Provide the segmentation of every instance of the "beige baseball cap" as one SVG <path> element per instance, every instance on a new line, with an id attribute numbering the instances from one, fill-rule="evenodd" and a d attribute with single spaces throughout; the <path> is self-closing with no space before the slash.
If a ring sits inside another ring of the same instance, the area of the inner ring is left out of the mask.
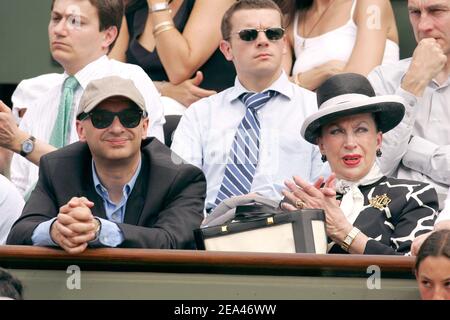
<path id="1" fill-rule="evenodd" d="M 80 101 L 77 113 L 78 116 L 83 113 L 88 113 L 94 109 L 98 104 L 107 99 L 113 97 L 125 97 L 133 102 L 141 109 L 146 112 L 145 102 L 143 97 L 136 87 L 133 81 L 129 79 L 125 79 L 118 76 L 110 76 L 94 80 L 89 83 L 84 91 Z"/>

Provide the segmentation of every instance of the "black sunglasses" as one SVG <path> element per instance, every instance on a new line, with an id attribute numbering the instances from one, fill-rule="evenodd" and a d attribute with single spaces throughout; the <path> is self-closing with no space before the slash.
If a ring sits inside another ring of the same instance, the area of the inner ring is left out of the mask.
<path id="1" fill-rule="evenodd" d="M 78 116 L 78 120 L 84 120 L 90 117 L 92 123 L 95 128 L 100 129 L 104 129 L 110 126 L 114 120 L 115 117 L 117 116 L 122 125 L 127 128 L 135 128 L 139 124 L 142 117 L 146 118 L 148 114 L 144 111 L 139 109 L 131 108 L 118 112 L 112 112 L 105 110 L 95 110 L 88 113 L 82 113 Z"/>
<path id="2" fill-rule="evenodd" d="M 269 40 L 278 40 L 282 38 L 286 30 L 280 27 L 271 27 L 273 28 L 259 29 L 245 29 L 241 30 L 237 33 L 241 40 L 246 41 L 254 41 L 258 36 L 259 32 L 264 32 L 266 36 Z"/>

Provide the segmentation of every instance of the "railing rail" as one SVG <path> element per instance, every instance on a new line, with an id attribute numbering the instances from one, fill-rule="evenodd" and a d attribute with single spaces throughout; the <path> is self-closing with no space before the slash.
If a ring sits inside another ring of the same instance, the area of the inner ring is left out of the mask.
<path id="1" fill-rule="evenodd" d="M 282 275 L 347 275 L 351 274 L 367 276 L 367 267 L 374 265 L 378 266 L 387 276 L 399 278 L 413 278 L 414 257 L 393 256 L 355 255 L 334 255 L 263 253 L 221 252 L 180 250 L 132 249 L 111 248 L 89 249 L 81 254 L 70 255 L 61 250 L 49 248 L 26 246 L 0 246 L 0 266 L 8 268 L 21 269 L 49 269 L 53 270 L 64 269 L 69 265 L 76 265 L 85 270 L 108 271 L 122 271 L 127 272 L 140 271 L 188 273 L 257 274 Z"/>

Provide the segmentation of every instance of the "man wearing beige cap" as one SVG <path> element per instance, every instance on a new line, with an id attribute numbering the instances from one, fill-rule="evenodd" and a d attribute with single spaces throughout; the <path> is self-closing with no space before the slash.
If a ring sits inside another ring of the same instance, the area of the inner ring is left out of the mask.
<path id="1" fill-rule="evenodd" d="M 118 76 L 132 80 L 145 99 L 150 120 L 147 136 L 154 136 L 164 142 L 163 126 L 165 122 L 163 106 L 156 88 L 144 70 L 136 65 L 119 62 L 107 56 L 115 41 L 123 19 L 124 5 L 122 0 L 52 0 L 48 28 L 50 51 L 53 59 L 63 67 L 64 72 L 55 78 L 46 76 L 34 80 L 42 84 L 42 90 L 29 105 L 21 105 L 27 110 L 18 128 L 10 109 L 0 101 L 0 146 L 14 152 L 12 159 L 10 173 L 11 180 L 23 196 L 27 199 L 37 180 L 41 156 L 78 140 L 75 124 L 75 116 L 82 94 L 90 81 L 109 76 Z M 6 155 L 5 167 L 7 168 L 9 159 Z"/>
<path id="2" fill-rule="evenodd" d="M 90 82 L 82 96 L 77 114 L 76 126 L 80 141 L 43 156 L 41 160 L 39 181 L 24 209 L 22 215 L 11 229 L 7 242 L 9 244 L 49 246 L 59 246 L 70 253 L 79 253 L 90 247 L 177 248 L 194 248 L 193 229 L 200 226 L 206 191 L 205 178 L 201 170 L 191 165 L 182 164 L 169 149 L 155 138 L 145 138 L 149 121 L 144 100 L 132 81 L 113 76 Z"/>

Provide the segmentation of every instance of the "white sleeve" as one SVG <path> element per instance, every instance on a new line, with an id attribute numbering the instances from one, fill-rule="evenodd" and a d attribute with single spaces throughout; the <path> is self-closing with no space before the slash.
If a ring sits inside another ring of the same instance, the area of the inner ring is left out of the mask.
<path id="1" fill-rule="evenodd" d="M 13 224 L 17 220 L 21 214 L 24 204 L 24 200 L 16 189 L 4 176 L 0 175 L 0 245 L 6 244 L 6 239 Z"/>
<path id="2" fill-rule="evenodd" d="M 408 92 L 399 87 L 395 93 L 397 95 L 403 98 L 405 105 L 405 115 L 401 122 L 393 129 L 383 135 L 382 148 L 382 157 L 377 159 L 379 165 L 383 173 L 388 176 L 392 175 L 396 170 L 408 150 L 409 141 L 413 132 L 414 125 L 418 108 L 417 107 L 417 98 Z"/>
<path id="3" fill-rule="evenodd" d="M 446 200 L 445 201 L 444 208 L 440 213 L 435 223 L 435 225 L 443 221 L 445 221 L 450 220 L 450 189 Z"/>
<path id="4" fill-rule="evenodd" d="M 201 124 L 195 111 L 195 103 L 187 109 L 185 113 L 181 118 L 176 130 L 175 131 L 172 143 L 171 148 L 175 153 L 188 163 L 196 166 L 201 169 L 203 165 L 203 153 L 201 136 L 200 132 Z"/>
<path id="5" fill-rule="evenodd" d="M 22 80 L 18 85 L 13 93 L 11 98 L 12 104 L 12 111 L 18 123 L 20 123 L 20 119 L 18 115 L 19 109 L 26 108 L 28 111 L 35 101 L 53 87 L 61 83 L 64 76 L 63 74 L 51 73 L 38 76 L 33 78 Z"/>
<path id="6" fill-rule="evenodd" d="M 16 187 L 23 197 L 29 189 L 37 180 L 36 169 L 33 170 L 32 166 L 38 167 L 20 155 L 16 153 L 12 157 L 10 173 L 12 182 Z M 25 114 L 20 124 L 19 128 L 24 131 L 33 134 L 32 129 L 31 131 L 33 119 L 35 119 L 34 114 L 37 108 L 37 105 L 33 105 Z"/>
<path id="7" fill-rule="evenodd" d="M 450 145 L 438 145 L 419 136 L 413 136 L 408 146 L 407 151 L 404 156 L 402 162 L 405 166 L 413 170 L 420 172 L 438 182 L 443 184 L 450 185 Z"/>
<path id="8" fill-rule="evenodd" d="M 11 180 L 18 190 L 23 197 L 31 186 L 30 175 L 30 166 L 33 164 L 18 154 L 14 154 L 12 159 L 11 166 Z"/>
<path id="9" fill-rule="evenodd" d="M 388 79 L 385 79 L 381 67 L 377 67 L 367 76 L 372 85 L 377 96 L 382 95 L 394 94 L 402 98 L 403 98 L 405 106 L 405 115 L 401 122 L 394 128 L 383 135 L 382 146 L 382 158 L 377 158 L 377 162 L 384 175 L 390 176 L 394 174 L 397 168 L 408 149 L 408 145 L 411 135 L 412 135 L 418 109 L 417 104 L 417 97 L 406 91 L 400 87 L 400 83 L 398 83 L 396 88 L 394 83 Z"/>
<path id="10" fill-rule="evenodd" d="M 328 162 L 323 163 L 321 159 L 322 155 L 318 147 L 315 147 L 311 157 L 311 169 L 310 178 L 309 182 L 312 183 L 316 182 L 319 178 L 320 177 L 324 177 L 322 178 L 326 179 L 329 177 L 331 173 L 331 169 Z"/>
<path id="11" fill-rule="evenodd" d="M 139 68 L 132 79 L 136 86 L 143 96 L 146 104 L 146 106 L 149 116 L 150 123 L 148 131 L 148 136 L 153 136 L 157 138 L 164 143 L 164 137 L 163 126 L 165 122 L 163 105 L 160 98 L 160 94 L 151 80 L 145 72 L 140 68 Z"/>

